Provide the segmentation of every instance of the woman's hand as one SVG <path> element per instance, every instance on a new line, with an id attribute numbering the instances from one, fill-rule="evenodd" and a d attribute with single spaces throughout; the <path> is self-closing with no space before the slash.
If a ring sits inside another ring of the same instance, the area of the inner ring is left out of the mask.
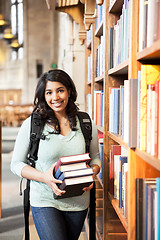
<path id="1" fill-rule="evenodd" d="M 93 181 L 94 181 L 96 176 L 100 170 L 100 167 L 98 165 L 94 164 L 93 166 L 92 164 L 92 168 L 94 173 L 92 177 L 93 177 Z M 89 184 L 89 187 L 87 187 L 83 188 L 83 191 L 87 191 L 86 192 L 91 190 L 93 187 L 93 182 L 90 186 Z"/>
<path id="2" fill-rule="evenodd" d="M 66 192 L 61 190 L 60 190 L 57 185 L 57 183 L 62 183 L 62 181 L 60 180 L 56 180 L 58 179 L 54 178 L 53 173 L 53 171 L 55 167 L 56 163 L 54 163 L 44 174 L 44 183 L 46 183 L 53 191 L 57 196 L 60 196 Z"/>

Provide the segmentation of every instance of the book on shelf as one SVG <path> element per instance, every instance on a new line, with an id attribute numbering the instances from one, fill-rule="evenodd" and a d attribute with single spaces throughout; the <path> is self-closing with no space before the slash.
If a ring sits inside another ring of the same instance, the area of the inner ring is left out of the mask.
<path id="1" fill-rule="evenodd" d="M 122 197 L 123 199 L 122 194 L 122 181 L 123 177 L 122 170 L 124 163 L 127 163 L 128 160 L 126 156 L 120 156 L 119 159 L 119 166 L 120 164 L 119 171 L 119 208 L 122 208 L 123 206 L 123 200 Z"/>
<path id="2" fill-rule="evenodd" d="M 158 200 L 157 198 L 159 189 L 158 188 L 157 184 L 159 180 L 159 178 L 137 178 L 135 183 L 136 191 L 135 190 L 136 198 L 136 203 L 135 208 L 136 206 L 136 225 L 135 223 L 136 231 L 135 240 L 148 239 L 157 239 L 158 229 L 157 225 L 159 216 L 158 215 L 158 211 L 159 205 Z"/>
<path id="3" fill-rule="evenodd" d="M 120 168 L 120 156 L 122 155 L 114 155 L 114 198 L 119 200 L 119 189 L 120 185 L 119 187 L 120 183 L 119 180 L 120 180 L 119 176 Z"/>
<path id="4" fill-rule="evenodd" d="M 125 217 L 128 218 L 128 163 L 124 163 L 122 167 L 122 204 L 123 212 Z"/>
<path id="5" fill-rule="evenodd" d="M 93 182 L 93 178 L 92 175 L 88 175 L 88 176 L 77 177 L 64 179 L 63 182 L 59 185 L 58 186 L 61 190 L 65 190 L 66 192 L 60 196 L 58 196 L 55 194 L 54 193 L 54 198 L 56 199 L 60 199 L 65 198 L 79 196 L 83 194 L 84 193 L 83 188 L 90 186 Z"/>
<path id="6" fill-rule="evenodd" d="M 160 65 L 156 65 L 146 64 L 141 66 L 141 92 L 140 111 L 140 150 L 145 151 L 146 151 L 146 146 L 147 140 L 146 135 L 147 137 L 147 85 L 150 84 L 155 84 L 155 82 L 160 80 Z"/>
<path id="7" fill-rule="evenodd" d="M 119 115 L 119 135 L 122 136 L 123 139 L 124 125 L 124 86 L 122 85 L 120 85 L 120 100 Z"/>
<path id="8" fill-rule="evenodd" d="M 136 132 L 137 126 L 137 102 L 138 84 L 138 79 L 129 79 L 129 100 L 128 104 L 129 104 L 128 110 L 129 108 L 128 127 L 128 147 L 133 148 L 137 147 L 137 130 Z"/>
<path id="9" fill-rule="evenodd" d="M 160 119 L 159 115 L 160 111 L 159 113 L 159 99 L 160 101 L 159 96 L 159 90 L 160 86 L 159 84 L 160 82 L 158 81 L 156 81 L 155 84 L 155 131 L 154 135 L 155 141 L 154 152 L 154 156 L 157 157 L 158 157 L 158 154 L 159 150 L 158 152 L 159 138 L 159 117 Z"/>
<path id="10" fill-rule="evenodd" d="M 66 156 L 60 157 L 56 164 L 55 169 L 55 174 L 58 169 L 60 165 L 64 165 L 74 163 L 85 162 L 89 163 L 89 162 L 91 159 L 89 155 L 89 153 L 83 153 L 85 154 L 81 154 Z"/>
<path id="11" fill-rule="evenodd" d="M 157 222 L 156 227 L 155 234 L 157 237 L 157 239 L 160 239 L 160 203 L 159 205 L 160 201 L 160 178 L 157 178 L 156 181 L 157 198 L 156 201 L 157 199 L 157 206 L 156 204 L 157 208 L 156 211 L 155 209 L 157 215 L 156 216 L 156 221 L 157 219 L 156 224 Z"/>
<path id="12" fill-rule="evenodd" d="M 99 142 L 99 148 L 100 156 L 101 164 L 101 168 L 99 174 L 100 179 L 102 180 L 103 178 L 103 142 Z"/>
<path id="13" fill-rule="evenodd" d="M 140 141 L 140 136 L 139 138 L 140 134 L 140 103 L 141 89 L 141 71 L 138 71 L 138 84 L 137 99 L 137 146 L 139 149 L 140 143 L 139 143 Z"/>
<path id="14" fill-rule="evenodd" d="M 110 153 L 109 164 L 109 190 L 112 195 L 114 195 L 114 156 L 116 155 L 120 155 L 121 153 L 121 146 L 119 145 L 111 145 Z"/>
<path id="15" fill-rule="evenodd" d="M 140 0 L 139 3 L 139 20 L 140 18 L 139 23 L 139 51 L 143 51 L 141 50 L 144 49 L 147 45 L 147 23 L 148 17 L 147 19 L 148 9 L 148 1 Z"/>
<path id="16" fill-rule="evenodd" d="M 143 235 L 144 239 L 152 239 L 147 237 L 150 237 L 148 236 L 148 232 L 150 232 L 149 227 L 152 227 L 153 227 L 153 221 L 150 226 L 148 226 L 148 223 L 152 221 L 151 220 L 149 217 L 151 214 L 151 207 L 149 207 L 149 195 L 149 191 L 148 193 L 149 186 L 154 186 L 156 183 L 156 179 L 154 178 L 148 178 L 143 180 Z M 154 199 L 150 199 L 152 202 L 153 200 Z"/>
<path id="17" fill-rule="evenodd" d="M 103 126 L 104 120 L 104 97 L 103 90 L 95 90 L 94 93 L 94 120 L 95 124 L 97 124 L 99 126 Z"/>
<path id="18" fill-rule="evenodd" d="M 113 36 L 114 28 L 113 27 L 109 29 L 109 69 L 112 69 L 113 67 L 113 54 L 114 56 L 113 49 Z"/>
<path id="19" fill-rule="evenodd" d="M 123 62 L 128 59 L 129 53 L 129 31 L 130 23 L 129 25 L 130 7 L 131 1 L 125 1 L 122 7 L 122 13 L 119 19 L 117 20 L 115 26 L 114 24 L 113 37 L 113 54 L 112 52 L 113 58 L 113 67 L 115 67 Z M 112 43 L 110 45 L 112 48 Z M 110 37 L 110 41 L 112 40 Z M 111 57 L 111 52 L 110 55 Z M 111 67 L 111 64 L 110 65 Z"/>
<path id="20" fill-rule="evenodd" d="M 159 82 L 158 87 L 157 100 L 158 98 L 157 103 L 158 103 L 157 106 L 158 110 L 157 108 L 157 138 L 158 152 L 158 157 L 160 160 L 160 102 L 159 104 L 160 98 L 160 83 Z"/>
<path id="21" fill-rule="evenodd" d="M 124 80 L 124 133 L 123 135 L 124 139 L 123 137 L 124 142 L 128 143 L 129 139 L 129 106 L 130 108 L 129 103 L 129 82 L 128 80 Z"/>
<path id="22" fill-rule="evenodd" d="M 135 181 L 135 187 L 136 203 L 135 201 L 136 207 L 135 205 L 136 210 L 135 219 L 136 219 L 135 226 L 136 227 L 135 238 L 136 240 L 140 240 L 143 239 L 143 179 L 141 178 L 136 178 Z"/>
<path id="23" fill-rule="evenodd" d="M 118 134 L 119 132 L 119 112 L 120 102 L 119 104 L 120 96 L 120 88 L 110 87 L 109 90 L 109 130 L 110 132 Z"/>

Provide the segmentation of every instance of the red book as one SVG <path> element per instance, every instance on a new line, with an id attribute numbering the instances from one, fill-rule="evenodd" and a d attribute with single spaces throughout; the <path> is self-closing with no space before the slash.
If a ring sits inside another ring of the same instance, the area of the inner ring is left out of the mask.
<path id="1" fill-rule="evenodd" d="M 109 189 L 111 194 L 114 194 L 114 155 L 121 155 L 121 146 L 119 145 L 111 145 L 110 153 L 109 168 L 109 182 L 110 180 Z"/>
<path id="2" fill-rule="evenodd" d="M 73 164 L 73 163 L 86 162 L 88 163 L 91 159 L 89 155 L 89 153 L 83 153 L 85 154 L 81 154 L 66 156 L 60 157 L 55 167 L 55 172 L 56 172 L 60 165 Z"/>

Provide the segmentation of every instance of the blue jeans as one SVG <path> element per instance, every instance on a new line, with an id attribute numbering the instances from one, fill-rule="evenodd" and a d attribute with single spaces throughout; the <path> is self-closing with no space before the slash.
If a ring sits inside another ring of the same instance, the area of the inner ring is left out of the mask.
<path id="1" fill-rule="evenodd" d="M 78 240 L 80 234 L 83 226 L 88 209 L 81 211 L 62 211 L 55 209 L 57 208 L 49 207 L 32 207 L 32 215 L 40 240 Z"/>

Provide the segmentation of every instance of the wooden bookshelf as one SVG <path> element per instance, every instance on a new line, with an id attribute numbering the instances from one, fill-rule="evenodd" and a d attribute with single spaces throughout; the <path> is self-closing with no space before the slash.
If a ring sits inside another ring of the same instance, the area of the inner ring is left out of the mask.
<path id="1" fill-rule="evenodd" d="M 2 216 L 2 123 L 0 120 L 0 219 Z"/>
<path id="2" fill-rule="evenodd" d="M 128 15 L 129 29 L 127 33 L 128 55 L 123 56 L 120 51 L 120 62 L 119 60 L 112 65 L 115 66 L 109 69 L 110 44 L 109 41 L 110 28 L 113 28 L 122 17 L 121 16 L 124 12 L 124 0 L 104 0 L 104 14 L 102 20 L 97 28 L 95 28 L 95 18 L 92 22 L 92 39 L 90 45 L 90 53 L 92 53 L 92 79 L 88 87 L 92 96 L 92 118 L 94 115 L 94 90 L 104 90 L 104 126 L 96 126 L 103 134 L 103 142 L 104 146 L 103 161 L 103 177 L 102 181 L 98 176 L 97 180 L 103 192 L 103 208 L 101 208 L 101 216 L 98 215 L 98 219 L 96 228 L 97 230 L 97 239 L 102 240 L 121 240 L 123 239 L 134 240 L 136 235 L 136 204 L 135 199 L 136 197 L 135 178 L 153 178 L 160 177 L 160 159 L 144 151 L 140 150 L 140 146 L 128 148 L 128 142 L 125 142 L 121 135 L 109 131 L 109 87 L 119 87 L 123 84 L 125 80 L 136 79 L 138 78 L 138 73 L 141 69 L 141 64 L 160 64 L 160 39 L 154 41 L 149 47 L 145 47 L 139 52 L 139 37 L 140 39 L 139 24 L 140 21 L 139 16 L 140 7 L 139 5 L 141 0 L 130 0 L 128 11 L 129 11 Z M 128 210 L 128 214 L 127 218 L 124 216 L 123 209 L 119 207 L 119 200 L 114 198 L 112 194 L 109 193 L 109 158 L 110 156 L 109 151 L 111 145 L 122 145 L 128 152 L 128 182 L 127 186 L 128 190 L 128 201 L 127 206 Z M 100 43 L 101 36 L 104 36 L 104 57 L 103 55 L 104 72 L 100 76 L 96 76 L 96 51 L 97 47 Z M 123 44 L 122 46 L 122 51 L 126 53 Z M 94 0 L 92 4 L 96 4 Z"/>

